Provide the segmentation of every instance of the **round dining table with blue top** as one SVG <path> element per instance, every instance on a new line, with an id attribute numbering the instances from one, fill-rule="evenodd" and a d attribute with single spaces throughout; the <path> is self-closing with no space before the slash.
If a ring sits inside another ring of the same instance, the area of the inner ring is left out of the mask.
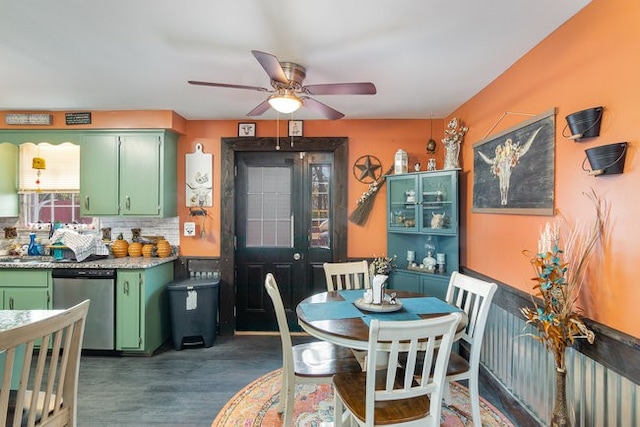
<path id="1" fill-rule="evenodd" d="M 437 298 L 413 292 L 387 289 L 384 303 L 379 306 L 372 304 L 363 303 L 364 289 L 354 290 L 329 291 L 313 295 L 300 302 L 296 308 L 298 322 L 302 329 L 316 338 L 356 350 L 368 350 L 369 324 L 372 319 L 400 321 L 431 318 L 448 314 L 454 312 L 461 312 L 463 316 L 461 321 L 457 328 L 457 338 L 464 332 L 468 319 L 464 312 L 457 307 L 449 304 Z"/>

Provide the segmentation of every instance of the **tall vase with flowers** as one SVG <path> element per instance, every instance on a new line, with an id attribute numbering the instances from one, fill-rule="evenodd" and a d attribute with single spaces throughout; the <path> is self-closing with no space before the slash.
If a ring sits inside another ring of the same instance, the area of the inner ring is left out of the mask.
<path id="1" fill-rule="evenodd" d="M 371 262 L 369 266 L 369 274 L 371 282 L 372 295 L 374 304 L 382 304 L 384 300 L 384 295 L 385 283 L 389 275 L 395 266 L 396 256 L 392 258 L 386 257 L 375 257 Z"/>
<path id="2" fill-rule="evenodd" d="M 458 126 L 458 118 L 452 118 L 444 132 L 446 136 L 442 139 L 445 149 L 444 169 L 453 169 L 459 167 L 459 158 L 461 146 L 464 136 L 469 129 L 461 123 L 459 128 Z"/>
<path id="3" fill-rule="evenodd" d="M 567 347 L 571 346 L 576 339 L 585 339 L 590 343 L 594 343 L 595 335 L 585 324 L 581 316 L 581 310 L 577 304 L 581 288 L 586 278 L 588 264 L 605 231 L 608 220 L 608 205 L 593 190 L 588 196 L 594 203 L 596 210 L 596 218 L 589 227 L 579 224 L 563 229 L 561 220 L 551 224 L 547 223 L 545 228 L 540 234 L 537 253 L 533 256 L 527 251 L 522 251 L 531 257 L 531 263 L 536 273 L 534 289 L 541 302 L 532 298 L 534 307 L 521 308 L 527 324 L 535 327 L 539 334 L 527 334 L 544 344 L 545 348 L 552 353 L 555 362 L 556 374 L 556 397 L 551 422 L 551 426 L 570 426 L 570 421 L 566 400 L 566 369 L 565 356 Z"/>

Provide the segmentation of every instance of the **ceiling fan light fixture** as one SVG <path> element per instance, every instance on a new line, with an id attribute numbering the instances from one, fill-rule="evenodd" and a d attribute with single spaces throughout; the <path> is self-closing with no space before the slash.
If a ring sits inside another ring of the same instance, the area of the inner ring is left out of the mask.
<path id="1" fill-rule="evenodd" d="M 273 95 L 269 97 L 268 101 L 272 108 L 279 112 L 284 114 L 291 113 L 295 111 L 301 107 L 302 101 L 296 95 L 286 92 Z"/>

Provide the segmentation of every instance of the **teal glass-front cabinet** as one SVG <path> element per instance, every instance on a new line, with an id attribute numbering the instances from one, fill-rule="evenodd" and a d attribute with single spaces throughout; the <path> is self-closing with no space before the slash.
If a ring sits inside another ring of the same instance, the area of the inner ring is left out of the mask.
<path id="1" fill-rule="evenodd" d="M 451 273 L 459 269 L 459 240 L 458 169 L 449 170 L 391 175 L 387 179 L 387 256 L 396 257 L 396 268 L 390 278 L 390 287 L 432 295 L 444 299 Z M 436 267 L 430 266 L 435 261 Z"/>

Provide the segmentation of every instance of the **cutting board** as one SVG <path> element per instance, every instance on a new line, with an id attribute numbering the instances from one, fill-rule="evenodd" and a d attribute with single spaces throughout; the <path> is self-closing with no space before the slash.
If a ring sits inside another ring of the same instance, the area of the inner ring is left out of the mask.
<path id="1" fill-rule="evenodd" d="M 186 194 L 186 207 L 211 207 L 213 198 L 212 181 L 213 155 L 209 153 L 204 153 L 202 144 L 197 143 L 194 152 L 185 154 L 185 172 Z"/>

